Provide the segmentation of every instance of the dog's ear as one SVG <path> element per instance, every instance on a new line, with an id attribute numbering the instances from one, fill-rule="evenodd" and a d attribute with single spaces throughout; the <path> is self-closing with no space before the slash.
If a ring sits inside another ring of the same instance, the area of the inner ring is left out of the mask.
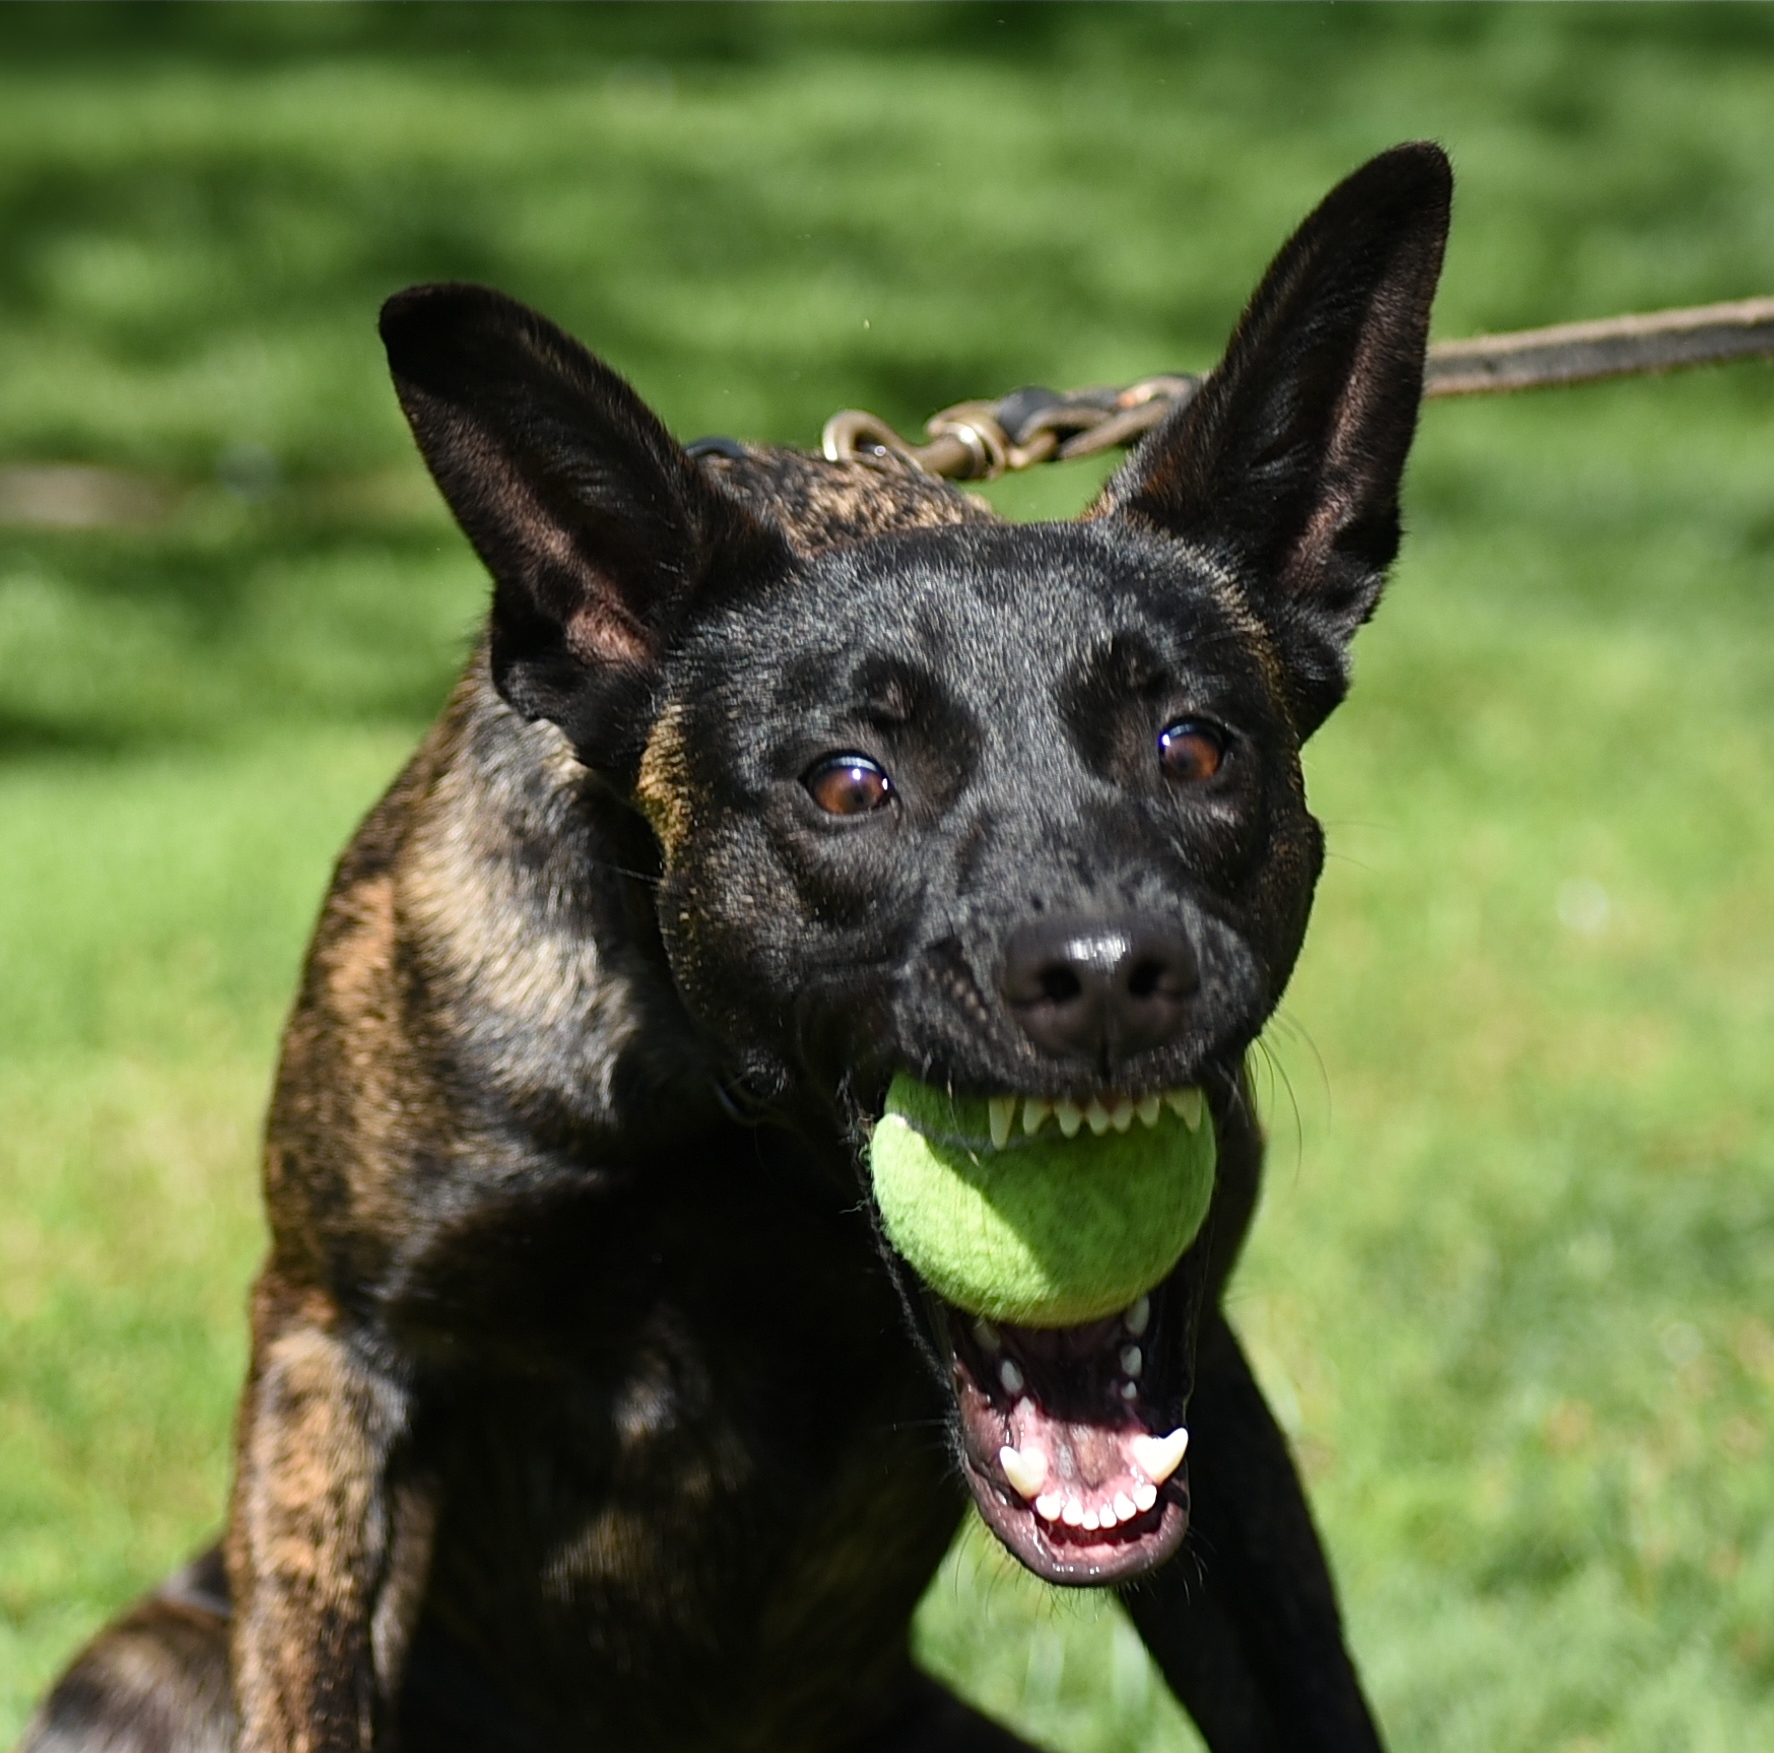
<path id="1" fill-rule="evenodd" d="M 401 292 L 384 305 L 379 323 L 401 405 L 442 494 L 495 579 L 490 658 L 495 685 L 517 712 L 560 724 L 589 765 L 620 772 L 633 766 L 645 737 L 658 660 L 685 605 L 714 575 L 742 576 L 773 564 L 784 553 L 782 540 L 707 479 L 625 381 L 554 325 L 505 295 L 471 285 L 435 285 Z"/>
<path id="2" fill-rule="evenodd" d="M 1127 518 L 1227 550 L 1288 663 L 1294 717 L 1302 737 L 1314 730 L 1347 691 L 1349 641 L 1372 612 L 1399 542 L 1398 488 L 1419 411 L 1429 313 L 1445 246 L 1452 186 L 1449 162 L 1437 145 L 1418 143 L 1400 146 L 1368 162 L 1331 192 L 1276 257 L 1234 333 L 1225 356 L 1192 401 L 1157 427 L 1108 486 L 1091 515 Z"/>

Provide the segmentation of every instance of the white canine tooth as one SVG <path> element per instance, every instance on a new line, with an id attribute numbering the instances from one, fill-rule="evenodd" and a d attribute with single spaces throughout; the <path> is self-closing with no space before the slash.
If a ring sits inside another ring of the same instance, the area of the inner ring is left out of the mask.
<path id="1" fill-rule="evenodd" d="M 1098 1097 L 1092 1096 L 1085 1108 L 1084 1116 L 1095 1136 L 1102 1136 L 1107 1132 L 1111 1124 L 1111 1116 Z"/>
<path id="2" fill-rule="evenodd" d="M 1201 1124 L 1204 1106 L 1202 1092 L 1198 1087 L 1169 1091 L 1163 1096 L 1164 1103 L 1182 1118 L 1189 1132 L 1196 1132 Z"/>
<path id="3" fill-rule="evenodd" d="M 1156 1486 L 1146 1481 L 1140 1481 L 1133 1486 L 1132 1497 L 1139 1512 L 1143 1513 L 1150 1510 L 1156 1503 L 1158 1494 Z"/>
<path id="4" fill-rule="evenodd" d="M 1162 1097 L 1155 1093 L 1142 1097 L 1135 1105 L 1135 1110 L 1143 1126 L 1149 1129 L 1156 1124 L 1162 1109 Z"/>
<path id="5" fill-rule="evenodd" d="M 995 1355 L 1000 1348 L 1000 1340 L 996 1330 L 988 1320 L 980 1316 L 973 1324 L 973 1333 L 976 1340 L 987 1353 Z"/>
<path id="6" fill-rule="evenodd" d="M 1118 1492 L 1114 1500 L 1114 1507 L 1118 1519 L 1122 1521 L 1130 1520 L 1138 1513 L 1134 1501 L 1124 1492 Z"/>
<path id="7" fill-rule="evenodd" d="M 1127 1096 L 1117 1096 L 1110 1105 L 1108 1110 L 1111 1123 L 1118 1133 L 1125 1133 L 1130 1129 L 1134 1116 L 1134 1105 Z"/>
<path id="8" fill-rule="evenodd" d="M 1151 1312 L 1150 1296 L 1142 1293 L 1124 1313 L 1124 1323 L 1129 1333 L 1138 1338 L 1144 1335 L 1149 1325 Z"/>
<path id="9" fill-rule="evenodd" d="M 1008 1482 L 1026 1500 L 1033 1500 L 1046 1480 L 1048 1468 L 1046 1457 L 1039 1449 L 1020 1450 L 1006 1444 L 999 1451 L 999 1462 Z"/>
<path id="10" fill-rule="evenodd" d="M 1137 1383 L 1130 1380 L 1120 1383 L 1119 1392 L 1124 1401 L 1131 1403 L 1138 1398 L 1139 1390 Z"/>
<path id="11" fill-rule="evenodd" d="M 1037 1498 L 1034 1505 L 1036 1512 L 1042 1519 L 1051 1522 L 1059 1518 L 1063 1504 L 1061 1496 L 1057 1493 L 1049 1493 Z"/>
<path id="12" fill-rule="evenodd" d="M 1067 1100 L 1058 1100 L 1053 1105 L 1053 1112 L 1062 1133 L 1068 1139 L 1076 1136 L 1083 1121 L 1083 1111 L 1075 1104 Z"/>
<path id="13" fill-rule="evenodd" d="M 1133 1459 L 1155 1486 L 1163 1484 L 1176 1470 L 1184 1457 L 1188 1442 L 1188 1430 L 1180 1427 L 1163 1437 L 1144 1435 L 1134 1438 L 1129 1445 Z"/>
<path id="14" fill-rule="evenodd" d="M 1023 1105 L 1022 1129 L 1025 1135 L 1035 1135 L 1053 1110 L 1053 1105 L 1044 1099 L 1028 1098 Z"/>
<path id="15" fill-rule="evenodd" d="M 1092 1508 L 1083 1510 L 1081 1518 L 1081 1526 L 1088 1531 L 1095 1531 L 1099 1526 L 1099 1516 L 1096 1509 Z"/>
<path id="16" fill-rule="evenodd" d="M 1002 1149 L 1008 1140 L 1018 1100 L 1013 1096 L 995 1096 L 988 1099 L 988 1115 L 990 1134 L 994 1148 Z"/>
<path id="17" fill-rule="evenodd" d="M 1084 1517 L 1084 1512 L 1081 1505 L 1074 1497 L 1067 1500 L 1061 1512 L 1060 1518 L 1065 1525 L 1076 1528 L 1082 1524 Z"/>
<path id="18" fill-rule="evenodd" d="M 1139 1378 L 1143 1369 L 1143 1358 L 1141 1350 L 1137 1345 L 1128 1345 L 1121 1349 L 1118 1360 L 1124 1373 L 1131 1378 Z"/>
<path id="19" fill-rule="evenodd" d="M 999 1379 L 1005 1391 L 1012 1396 L 1020 1394 L 1025 1384 L 1023 1374 L 1015 1362 L 1008 1357 L 999 1362 Z"/>

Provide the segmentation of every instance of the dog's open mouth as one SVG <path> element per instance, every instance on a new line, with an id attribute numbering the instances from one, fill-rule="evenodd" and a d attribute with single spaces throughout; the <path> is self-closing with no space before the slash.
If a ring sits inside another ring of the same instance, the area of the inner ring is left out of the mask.
<path id="1" fill-rule="evenodd" d="M 1197 1282 L 1192 1245 L 1205 1215 L 1214 1168 L 1213 1128 L 1197 1089 L 1136 1098 L 1112 1094 L 1059 1105 L 1058 1124 L 1046 1123 L 1047 1101 L 957 1097 L 897 1078 L 870 1157 L 876 1195 L 890 1243 L 921 1280 L 956 1395 L 962 1466 L 984 1519 L 1011 1552 L 1039 1576 L 1057 1583 L 1100 1585 L 1142 1574 L 1173 1553 L 1187 1530 L 1186 1428 Z M 1022 1145 L 1042 1135 L 1050 1145 L 1038 1154 Z M 1020 1107 L 1035 1124 L 1005 1125 Z"/>
<path id="2" fill-rule="evenodd" d="M 1182 1283 L 1169 1283 L 1137 1299 L 1125 1312 L 1077 1327 L 1040 1329 L 996 1323 L 944 1306 L 964 1470 L 980 1512 L 999 1539 L 1035 1574 L 1055 1583 L 1100 1585 L 1142 1574 L 1173 1553 L 1188 1528 L 1187 1431 L 1181 1421 L 1187 1393 L 1186 1369 L 1174 1369 L 1177 1336 L 1162 1316 L 1187 1296 Z"/>

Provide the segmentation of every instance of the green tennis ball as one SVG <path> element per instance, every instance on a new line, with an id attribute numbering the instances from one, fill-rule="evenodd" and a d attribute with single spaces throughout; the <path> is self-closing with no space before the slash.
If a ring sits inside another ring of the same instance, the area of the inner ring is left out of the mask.
<path id="1" fill-rule="evenodd" d="M 1166 1103 L 1151 1128 L 1136 1118 L 1126 1132 L 1081 1130 L 1068 1140 L 1050 1117 L 1033 1137 L 1015 1125 L 1004 1147 L 993 1147 L 986 1099 L 952 1097 L 902 1073 L 895 1076 L 868 1151 L 873 1186 L 887 1236 L 896 1250 L 940 1296 L 969 1313 L 1026 1326 L 1050 1328 L 1080 1325 L 1123 1309 L 1166 1276 L 1201 1228 L 1211 1199 L 1215 1165 L 1214 1133 L 1196 1094 L 1184 1100 L 1187 1117 Z"/>

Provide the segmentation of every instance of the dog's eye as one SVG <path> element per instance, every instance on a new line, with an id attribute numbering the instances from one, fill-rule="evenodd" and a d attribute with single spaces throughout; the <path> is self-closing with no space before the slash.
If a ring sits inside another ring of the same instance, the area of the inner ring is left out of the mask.
<path id="1" fill-rule="evenodd" d="M 803 782 L 816 804 L 828 814 L 840 816 L 858 815 L 884 807 L 892 797 L 893 785 L 887 773 L 871 759 L 855 753 L 843 753 L 821 759 L 805 776 Z"/>
<path id="2" fill-rule="evenodd" d="M 1227 743 L 1226 733 L 1212 722 L 1195 718 L 1182 718 L 1167 726 L 1159 735 L 1158 742 L 1161 761 L 1168 777 L 1184 783 L 1199 783 L 1213 778 L 1223 762 Z"/>

